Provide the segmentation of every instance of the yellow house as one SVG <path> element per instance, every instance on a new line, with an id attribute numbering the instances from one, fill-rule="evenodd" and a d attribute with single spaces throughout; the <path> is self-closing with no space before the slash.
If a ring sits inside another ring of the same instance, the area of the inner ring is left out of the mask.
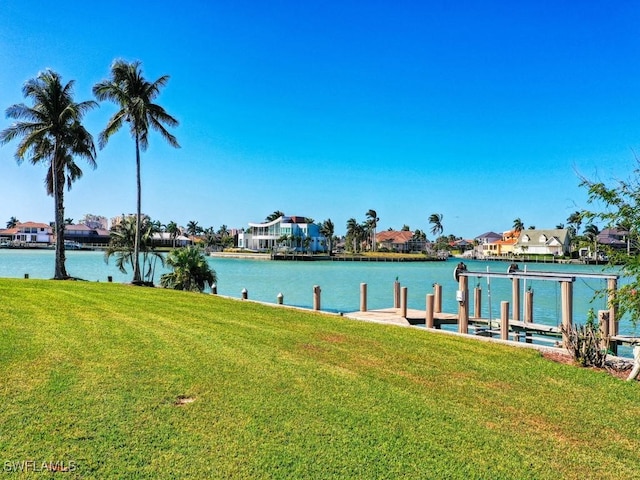
<path id="1" fill-rule="evenodd" d="M 489 250 L 491 253 L 491 255 L 500 256 L 509 256 L 514 254 L 514 248 L 517 242 L 521 232 L 514 230 L 503 232 L 502 239 L 492 243 L 491 242 Z"/>

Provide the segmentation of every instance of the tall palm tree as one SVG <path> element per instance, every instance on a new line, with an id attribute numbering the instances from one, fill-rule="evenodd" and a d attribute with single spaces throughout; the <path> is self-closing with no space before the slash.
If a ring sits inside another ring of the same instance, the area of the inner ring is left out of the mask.
<path id="1" fill-rule="evenodd" d="M 96 167 L 95 158 L 96 154 L 93 138 L 81 123 L 84 113 L 98 105 L 94 101 L 75 102 L 73 98 L 73 80 L 63 85 L 60 75 L 50 70 L 45 70 L 35 78 L 27 81 L 23 88 L 23 96 L 31 100 L 33 106 L 28 106 L 22 103 L 11 106 L 6 111 L 7 117 L 17 120 L 12 125 L 0 133 L 0 145 L 21 137 L 15 156 L 18 163 L 22 163 L 26 158 L 33 164 L 46 163 L 48 167 L 45 183 L 48 194 L 54 196 L 56 241 L 54 279 L 69 279 L 65 265 L 64 234 L 65 230 L 64 213 L 64 190 L 65 182 L 69 190 L 73 182 L 82 176 L 82 171 L 74 161 L 74 157 L 83 157 L 92 168 Z"/>
<path id="2" fill-rule="evenodd" d="M 265 218 L 266 223 L 267 222 L 270 222 L 275 220 L 285 215 L 284 213 L 278 210 L 276 210 Z"/>
<path id="3" fill-rule="evenodd" d="M 372 249 L 375 253 L 376 249 L 376 230 L 377 224 L 380 220 L 378 216 L 376 211 L 372 209 L 369 209 L 366 214 L 367 220 L 367 224 L 369 228 L 371 236 L 371 241 Z"/>
<path id="4" fill-rule="evenodd" d="M 187 233 L 192 236 L 196 236 L 197 235 L 202 231 L 202 227 L 199 226 L 197 221 L 192 221 L 187 222 Z"/>
<path id="5" fill-rule="evenodd" d="M 19 220 L 14 216 L 12 216 L 6 223 L 6 228 L 9 229 L 16 227 L 16 226 L 19 222 Z"/>
<path id="6" fill-rule="evenodd" d="M 363 226 L 354 219 L 356 218 L 350 218 L 347 222 L 347 238 L 351 241 L 352 245 L 353 252 L 355 253 L 360 250 L 359 246 L 360 246 L 364 237 L 364 233 L 365 231 Z"/>
<path id="7" fill-rule="evenodd" d="M 435 236 L 442 234 L 444 230 L 442 225 L 443 215 L 441 214 L 435 213 L 430 215 L 428 221 L 432 226 L 430 232 Z"/>
<path id="8" fill-rule="evenodd" d="M 156 130 L 173 147 L 180 148 L 176 138 L 164 126 L 174 127 L 178 126 L 178 121 L 170 115 L 159 105 L 153 102 L 160 93 L 161 88 L 167 84 L 170 76 L 164 75 L 151 83 L 143 77 L 140 62 L 136 61 L 131 63 L 121 60 L 115 60 L 111 67 L 110 78 L 97 84 L 93 88 L 93 93 L 99 101 L 109 100 L 118 105 L 119 109 L 109 120 L 106 127 L 99 135 L 99 145 L 102 149 L 107 143 L 110 137 L 121 128 L 124 122 L 128 123 L 130 132 L 135 141 L 136 161 L 137 199 L 136 222 L 136 235 L 134 253 L 134 262 L 133 283 L 141 283 L 141 277 L 139 261 L 141 227 L 141 198 L 140 151 L 146 151 L 148 147 L 148 140 L 149 128 Z"/>
<path id="9" fill-rule="evenodd" d="M 516 233 L 520 233 L 523 229 L 524 231 L 524 225 L 521 219 L 519 217 L 515 219 L 513 225 L 513 229 Z"/>
<path id="10" fill-rule="evenodd" d="M 582 217 L 581 212 L 577 211 L 571 214 L 570 214 L 568 218 L 567 219 L 567 223 L 575 227 L 575 231 L 576 235 L 579 234 L 579 229 L 582 222 Z"/>
<path id="11" fill-rule="evenodd" d="M 327 241 L 328 251 L 331 256 L 333 248 L 333 241 L 334 233 L 335 227 L 334 229 L 334 224 L 330 218 L 329 218 L 320 224 L 320 233 L 324 236 Z"/>
<path id="12" fill-rule="evenodd" d="M 174 221 L 170 221 L 166 226 L 166 232 L 170 234 L 170 237 L 172 241 L 172 248 L 175 248 L 176 238 L 178 234 L 179 231 L 177 223 Z"/>
<path id="13" fill-rule="evenodd" d="M 597 236 L 600 232 L 597 226 L 593 224 L 589 224 L 585 226 L 584 233 L 585 237 L 594 244 L 594 254 L 593 259 L 597 259 Z"/>

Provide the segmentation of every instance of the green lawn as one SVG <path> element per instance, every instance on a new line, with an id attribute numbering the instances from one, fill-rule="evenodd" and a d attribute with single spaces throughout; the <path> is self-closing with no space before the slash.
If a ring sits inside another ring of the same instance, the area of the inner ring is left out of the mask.
<path id="1" fill-rule="evenodd" d="M 404 328 L 374 324 L 199 294 L 114 284 L 0 279 L 0 461 L 8 478 L 214 478 L 302 478 L 531 479 L 640 478 L 640 384 L 624 382 L 602 373 L 546 361 L 536 352 Z M 65 473 L 15 473 L 23 461 L 33 461 L 39 470 L 42 462 L 66 462 L 73 471 Z"/>

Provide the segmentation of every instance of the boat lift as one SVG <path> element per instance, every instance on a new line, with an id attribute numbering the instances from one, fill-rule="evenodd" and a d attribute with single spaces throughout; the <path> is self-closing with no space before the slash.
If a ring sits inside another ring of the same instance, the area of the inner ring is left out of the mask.
<path id="1" fill-rule="evenodd" d="M 460 285 L 455 297 L 458 302 L 458 332 L 467 334 L 469 325 L 469 277 L 510 279 L 512 283 L 512 318 L 510 323 L 518 329 L 544 331 L 550 327 L 541 325 L 539 330 L 527 317 L 524 322 L 520 322 L 520 292 L 521 280 L 532 280 L 555 281 L 560 283 L 561 297 L 562 343 L 565 348 L 568 342 L 567 333 L 573 322 L 573 284 L 577 278 L 607 279 L 608 305 L 610 309 L 603 311 L 609 315 L 602 315 L 601 321 L 605 321 L 606 329 L 603 333 L 607 338 L 614 340 L 611 345 L 615 349 L 618 332 L 617 308 L 614 299 L 619 275 L 590 273 L 567 273 L 561 272 L 521 271 L 511 265 L 506 273 L 495 272 L 468 271 L 465 265 L 460 262 L 454 271 L 454 276 Z M 502 336 L 508 335 L 508 329 L 501 328 Z M 506 305 L 508 317 L 508 302 L 503 302 L 502 308 Z"/>

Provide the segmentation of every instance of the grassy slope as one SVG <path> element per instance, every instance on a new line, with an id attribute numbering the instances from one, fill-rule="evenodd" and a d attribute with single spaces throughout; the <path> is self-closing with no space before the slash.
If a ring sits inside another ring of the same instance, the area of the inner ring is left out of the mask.
<path id="1" fill-rule="evenodd" d="M 640 478 L 640 390 L 637 383 L 625 383 L 598 372 L 547 362 L 535 352 L 404 329 L 202 295 L 110 284 L 0 279 L 0 449 L 2 461 L 75 461 L 78 470 L 64 478 L 237 478 L 330 478 Z M 180 395 L 196 399 L 183 407 L 174 405 Z"/>

